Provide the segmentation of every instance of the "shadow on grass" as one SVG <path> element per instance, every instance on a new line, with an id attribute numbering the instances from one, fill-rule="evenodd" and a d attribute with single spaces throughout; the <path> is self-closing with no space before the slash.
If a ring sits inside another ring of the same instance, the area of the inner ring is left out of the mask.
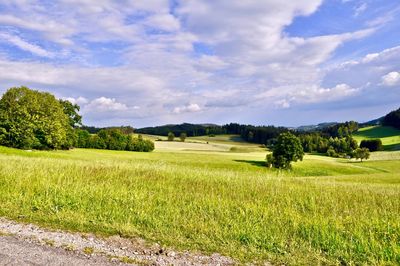
<path id="1" fill-rule="evenodd" d="M 378 126 L 379 127 L 374 127 L 363 131 L 359 131 L 359 132 L 355 134 L 358 135 L 362 137 L 373 139 L 374 138 L 381 138 L 398 136 L 400 132 L 400 130 L 397 129 L 392 127 Z"/>
<path id="2" fill-rule="evenodd" d="M 247 160 L 234 160 L 235 162 L 246 163 L 256 166 L 266 168 L 266 163 L 265 161 L 261 161 Z"/>
<path id="3" fill-rule="evenodd" d="M 398 144 L 384 145 L 383 144 L 384 150 L 385 151 L 396 151 L 400 150 L 400 144 L 396 143 Z"/>
<path id="4" fill-rule="evenodd" d="M 230 141 L 239 142 L 247 142 L 239 135 L 232 135 L 234 136 L 230 136 L 229 139 Z"/>

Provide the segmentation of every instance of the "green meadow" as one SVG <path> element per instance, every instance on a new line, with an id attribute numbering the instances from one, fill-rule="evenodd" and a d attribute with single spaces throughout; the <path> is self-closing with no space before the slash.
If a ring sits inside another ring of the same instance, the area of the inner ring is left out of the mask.
<path id="1" fill-rule="evenodd" d="M 210 137 L 188 138 L 187 143 L 156 141 L 156 151 L 149 153 L 80 149 L 65 151 L 26 151 L 0 147 L 0 216 L 24 222 L 30 222 L 51 228 L 82 232 L 90 232 L 100 235 L 120 235 L 126 237 L 139 237 L 178 250 L 200 251 L 206 254 L 218 253 L 232 257 L 240 263 L 252 262 L 261 263 L 267 261 L 278 264 L 301 265 L 323 264 L 328 265 L 395 265 L 400 263 L 400 151 L 372 153 L 370 161 L 362 162 L 307 154 L 302 162 L 295 163 L 291 171 L 274 170 L 264 167 L 266 150 L 256 145 L 244 143 L 232 135 L 214 139 Z"/>
<path id="2" fill-rule="evenodd" d="M 384 147 L 385 150 L 393 151 L 394 150 L 400 150 L 400 130 L 397 129 L 392 127 L 378 126 L 370 126 L 372 127 L 367 127 L 359 129 L 353 136 L 359 143 L 364 139 L 375 139 L 380 138 Z"/>

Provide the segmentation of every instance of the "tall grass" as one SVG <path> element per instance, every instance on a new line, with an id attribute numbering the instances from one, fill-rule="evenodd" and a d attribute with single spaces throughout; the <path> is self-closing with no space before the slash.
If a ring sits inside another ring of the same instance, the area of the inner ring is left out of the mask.
<path id="1" fill-rule="evenodd" d="M 0 215 L 55 228 L 109 235 L 118 234 L 127 237 L 139 236 L 178 249 L 196 250 L 208 253 L 217 252 L 234 257 L 240 261 L 268 261 L 292 264 L 400 264 L 400 165 L 398 159 L 353 163 L 347 161 L 308 155 L 303 163 L 296 163 L 292 172 L 274 171 L 261 166 L 264 155 L 220 153 L 201 154 L 186 152 L 167 152 L 141 153 L 106 151 L 80 150 L 65 152 L 27 152 L 0 148 Z"/>

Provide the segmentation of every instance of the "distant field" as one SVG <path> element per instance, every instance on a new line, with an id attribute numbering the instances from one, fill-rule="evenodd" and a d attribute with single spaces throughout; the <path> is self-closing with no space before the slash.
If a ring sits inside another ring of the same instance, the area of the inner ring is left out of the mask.
<path id="1" fill-rule="evenodd" d="M 268 261 L 279 264 L 306 265 L 326 264 L 331 265 L 361 264 L 370 265 L 382 264 L 393 265 L 400 263 L 400 151 L 373 153 L 370 161 L 361 163 L 347 160 L 311 155 L 307 155 L 303 162 L 295 163 L 292 171 L 281 171 L 265 168 L 264 163 L 266 151 L 247 152 L 213 149 L 214 145 L 226 145 L 230 147 L 242 147 L 233 140 L 227 144 L 212 142 L 198 144 L 211 149 L 192 151 L 199 148 L 196 143 L 164 142 L 151 153 L 143 153 L 82 149 L 67 151 L 23 151 L 0 147 L 0 216 L 54 228 L 105 235 L 117 234 L 127 237 L 141 237 L 180 250 L 200 251 L 206 253 L 216 252 L 233 257 L 241 262 L 257 262 Z"/>
<path id="2" fill-rule="evenodd" d="M 205 142 L 209 142 L 220 143 L 236 145 L 253 145 L 249 143 L 244 141 L 239 135 L 216 135 L 212 137 L 208 136 L 204 136 L 190 137 L 187 139 L 192 140 L 193 140 Z"/>
<path id="3" fill-rule="evenodd" d="M 145 135 L 141 135 L 145 138 L 155 141 L 156 150 L 161 151 L 209 151 L 232 152 L 265 152 L 267 149 L 262 147 L 258 144 L 254 144 L 246 142 L 238 135 L 218 135 L 214 137 L 205 136 L 191 137 L 186 138 L 185 142 L 180 141 L 179 137 L 176 137 L 173 142 L 167 141 L 167 137 L 163 136 Z M 156 141 L 161 140 L 163 141 Z"/>
<path id="4" fill-rule="evenodd" d="M 354 134 L 354 138 L 360 143 L 363 139 L 377 139 L 377 138 L 381 139 L 384 146 L 385 150 L 400 150 L 400 130 L 396 129 L 392 127 L 372 126 L 373 127 L 368 127 L 362 128 L 357 132 Z"/>

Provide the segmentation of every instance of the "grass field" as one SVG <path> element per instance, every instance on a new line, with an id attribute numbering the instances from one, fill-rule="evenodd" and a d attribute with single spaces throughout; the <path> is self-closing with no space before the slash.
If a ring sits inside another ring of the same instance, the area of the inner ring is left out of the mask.
<path id="1" fill-rule="evenodd" d="M 394 150 L 400 150 L 400 130 L 397 129 L 392 127 L 374 126 L 370 127 L 367 127 L 359 129 L 354 135 L 354 137 L 359 143 L 364 139 L 381 139 L 385 150 L 393 151 Z"/>
<path id="2" fill-rule="evenodd" d="M 232 257 L 241 262 L 255 262 L 270 261 L 276 263 L 312 265 L 317 264 L 400 264 L 400 152 L 379 152 L 371 154 L 371 160 L 364 163 L 311 155 L 307 155 L 303 162 L 296 163 L 291 172 L 274 170 L 263 167 L 266 151 L 240 152 L 202 148 L 218 144 L 238 146 L 235 140 L 218 140 L 194 147 L 192 143 L 159 142 L 171 146 L 157 147 L 153 153 L 143 153 L 77 149 L 69 151 L 22 151 L 0 147 L 0 216 L 38 224 L 53 228 L 96 233 L 102 235 L 118 234 L 127 237 L 141 237 L 180 250 L 200 251 L 206 253 L 218 252 Z"/>
<path id="3" fill-rule="evenodd" d="M 209 151 L 218 152 L 235 152 L 239 153 L 248 152 L 265 152 L 267 149 L 260 146 L 261 145 L 245 142 L 237 135 L 219 135 L 214 137 L 204 136 L 194 137 L 190 137 L 186 138 L 185 142 L 181 142 L 179 138 L 177 138 L 173 141 L 167 141 L 167 137 L 161 136 L 143 135 L 144 138 L 147 138 L 155 141 L 155 146 L 158 151 L 189 151 L 204 152 Z M 156 141 L 161 140 L 163 141 Z"/>

